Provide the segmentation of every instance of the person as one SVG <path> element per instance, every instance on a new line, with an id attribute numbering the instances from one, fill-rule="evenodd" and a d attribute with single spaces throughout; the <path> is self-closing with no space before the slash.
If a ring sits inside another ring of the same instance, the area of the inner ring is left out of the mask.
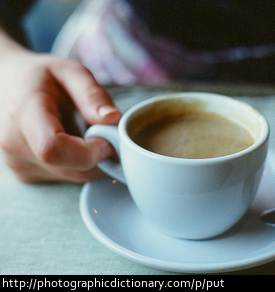
<path id="1" fill-rule="evenodd" d="M 78 60 L 92 72 L 100 84 L 118 84 L 122 85 L 143 84 L 161 84 L 173 81 L 198 81 L 207 82 L 211 81 L 263 83 L 274 84 L 275 28 L 271 11 L 275 10 L 275 2 L 270 0 L 263 2 L 259 0 L 252 1 L 242 0 L 238 1 L 230 0 L 137 0 L 87 0 L 82 3 L 62 29 L 54 44 L 53 53 Z"/>
<path id="2" fill-rule="evenodd" d="M 1 114 L 0 142 L 5 161 L 20 180 L 28 182 L 63 181 L 82 182 L 100 177 L 96 164 L 110 155 L 113 151 L 108 143 L 100 139 L 83 140 L 77 133 L 77 128 L 73 118 L 76 109 L 88 125 L 96 123 L 116 124 L 122 115 L 115 107 L 111 98 L 101 86 L 112 83 L 126 85 L 139 83 L 156 84 L 172 81 L 192 80 L 211 81 L 229 81 L 267 83 L 274 83 L 275 67 L 275 24 L 272 20 L 275 3 L 273 0 L 262 1 L 206 0 L 86 0 L 62 30 L 54 46 L 54 54 L 38 54 L 26 48 L 26 41 L 22 36 L 19 20 L 33 1 L 0 0 L 0 17 L 1 21 L 0 40 L 0 95 L 2 99 Z"/>

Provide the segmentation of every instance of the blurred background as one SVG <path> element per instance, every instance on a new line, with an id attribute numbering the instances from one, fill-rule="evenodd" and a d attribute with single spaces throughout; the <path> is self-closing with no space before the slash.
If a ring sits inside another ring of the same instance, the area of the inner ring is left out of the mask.
<path id="1" fill-rule="evenodd" d="M 230 58 L 226 60 L 211 62 L 207 63 L 200 61 L 200 56 L 195 55 L 181 54 L 181 58 L 176 58 L 171 62 L 171 54 L 167 56 L 169 61 L 166 63 L 162 50 L 156 63 L 157 68 L 165 68 L 173 80 L 182 81 L 219 82 L 226 82 L 264 84 L 275 85 L 275 44 L 272 39 L 272 43 L 265 47 L 256 46 L 250 51 L 245 47 L 238 47 L 232 50 L 224 51 Z M 153 70 L 154 67 L 147 62 L 142 68 L 142 62 L 138 60 L 138 66 L 131 68 L 131 72 L 124 70 L 118 71 L 120 67 L 116 65 L 121 63 L 123 68 L 128 67 L 137 59 L 138 54 L 133 52 L 133 45 L 129 42 L 119 39 L 120 33 L 112 28 L 112 23 L 106 22 L 106 26 L 111 32 L 110 37 L 115 39 L 120 59 L 114 58 L 110 60 L 105 52 L 109 49 L 115 50 L 110 44 L 98 45 L 93 42 L 93 38 L 88 30 L 84 38 L 88 40 L 87 44 L 77 44 L 78 50 L 76 54 L 69 57 L 76 57 L 89 69 L 93 72 L 98 81 L 102 84 L 118 84 L 125 85 L 134 83 L 162 84 L 168 80 L 156 77 L 157 70 Z M 24 27 L 27 33 L 32 49 L 38 52 L 50 52 L 54 41 L 58 33 L 68 18 L 82 0 L 38 0 L 24 18 Z M 123 59 L 130 55 L 122 50 L 126 48 L 131 54 L 130 60 Z M 219 59 L 215 53 L 210 53 L 209 58 Z M 156 61 L 156 54 L 150 60 Z M 156 49 L 152 46 L 148 51 L 150 57 L 150 49 Z M 236 31 L 231 31 L 232 35 L 235 35 Z M 223 59 L 224 50 L 220 54 Z M 214 1 L 204 1 L 207 3 L 216 2 Z M 273 36 L 273 32 L 266 31 Z M 248 5 L 253 6 L 253 1 Z M 94 49 L 97 53 L 91 53 Z M 111 53 L 117 57 L 118 54 Z M 233 61 L 229 59 L 233 56 Z M 174 56 L 177 56 L 178 50 Z M 134 76 L 132 79 L 128 76 Z M 182 58 L 181 62 L 177 61 Z"/>
<path id="2" fill-rule="evenodd" d="M 25 17 L 24 22 L 24 26 L 27 33 L 33 50 L 40 52 L 50 52 L 53 43 L 56 36 L 63 25 L 67 19 L 81 1 L 82 0 L 39 0 L 32 8 Z"/>

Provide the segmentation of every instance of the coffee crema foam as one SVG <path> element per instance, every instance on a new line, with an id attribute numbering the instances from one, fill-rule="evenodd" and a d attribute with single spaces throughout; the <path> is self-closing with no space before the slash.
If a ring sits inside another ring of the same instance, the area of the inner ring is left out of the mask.
<path id="1" fill-rule="evenodd" d="M 160 118 L 154 121 L 150 122 L 137 132 L 133 131 L 130 135 L 133 141 L 142 147 L 150 151 L 160 154 L 173 157 L 196 159 L 219 157 L 232 154 L 243 150 L 251 146 L 254 142 L 254 140 L 249 132 L 241 126 L 222 116 L 214 113 L 200 112 L 190 112 L 181 114 L 168 116 Z"/>

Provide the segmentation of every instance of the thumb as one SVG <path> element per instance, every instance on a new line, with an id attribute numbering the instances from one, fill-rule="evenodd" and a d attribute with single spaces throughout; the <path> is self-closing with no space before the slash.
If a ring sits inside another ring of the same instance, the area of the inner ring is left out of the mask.
<path id="1" fill-rule="evenodd" d="M 104 124 L 117 124 L 121 117 L 121 113 L 115 106 L 110 96 L 97 82 L 91 72 L 80 63 L 73 60 L 64 59 L 62 64 L 58 66 L 54 66 L 52 70 L 54 75 L 58 80 L 62 87 L 67 92 L 85 121 L 89 124 L 93 124 L 97 123 Z"/>

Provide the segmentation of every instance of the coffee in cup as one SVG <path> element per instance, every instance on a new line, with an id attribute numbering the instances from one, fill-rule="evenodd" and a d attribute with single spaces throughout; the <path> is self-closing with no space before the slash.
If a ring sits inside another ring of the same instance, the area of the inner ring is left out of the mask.
<path id="1" fill-rule="evenodd" d="M 176 99 L 172 102 L 169 102 L 166 106 L 166 110 L 164 114 L 158 111 L 158 102 L 149 110 L 141 115 L 134 117 L 129 123 L 127 128 L 128 133 L 132 140 L 140 146 L 150 151 L 163 155 L 181 158 L 197 159 L 223 156 L 235 153 L 243 150 L 251 146 L 255 142 L 247 129 L 228 119 L 217 113 L 209 113 L 186 107 L 180 99 Z"/>

